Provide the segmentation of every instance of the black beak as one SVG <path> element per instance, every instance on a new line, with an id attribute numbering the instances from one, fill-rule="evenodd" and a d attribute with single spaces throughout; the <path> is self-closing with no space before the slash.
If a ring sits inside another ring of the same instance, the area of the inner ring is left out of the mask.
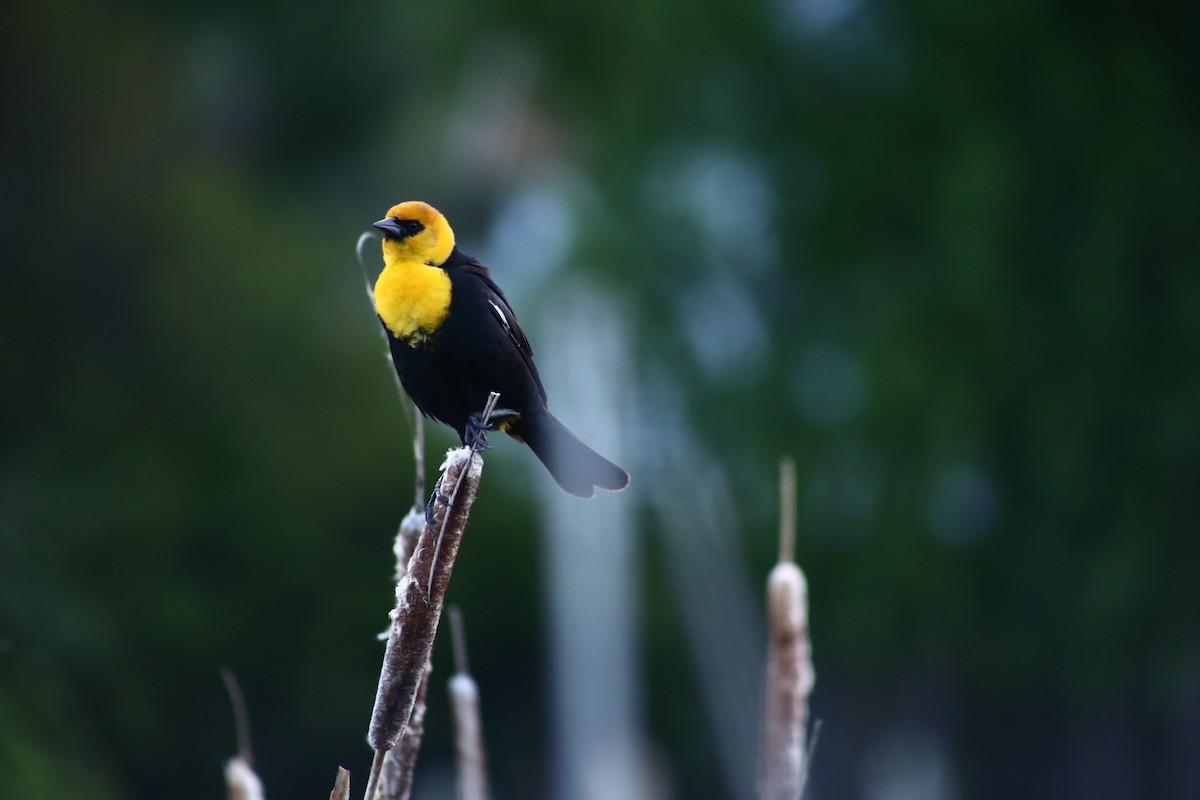
<path id="1" fill-rule="evenodd" d="M 398 219 L 391 217 L 387 217 L 374 223 L 373 227 L 379 230 L 383 233 L 385 238 L 399 239 L 403 239 L 406 234 Z"/>

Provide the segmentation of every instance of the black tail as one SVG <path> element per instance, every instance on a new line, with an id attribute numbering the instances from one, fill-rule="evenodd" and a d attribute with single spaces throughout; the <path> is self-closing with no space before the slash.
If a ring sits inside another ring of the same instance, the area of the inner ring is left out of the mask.
<path id="1" fill-rule="evenodd" d="M 601 456 L 578 439 L 547 410 L 522 419 L 512 432 L 527 443 L 561 488 L 572 495 L 588 498 L 595 496 L 595 487 L 618 492 L 629 484 L 629 474 L 623 469 Z"/>

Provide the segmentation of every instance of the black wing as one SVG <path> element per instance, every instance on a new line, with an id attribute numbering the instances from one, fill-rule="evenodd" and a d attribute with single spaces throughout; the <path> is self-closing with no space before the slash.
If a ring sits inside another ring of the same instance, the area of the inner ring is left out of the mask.
<path id="1" fill-rule="evenodd" d="M 489 269 L 470 256 L 462 255 L 463 261 L 460 266 L 468 273 L 480 280 L 485 289 L 485 296 L 491 313 L 499 323 L 511 342 L 515 345 L 536 385 L 538 392 L 543 403 L 547 400 L 546 393 L 535 365 L 531 346 L 519 324 L 515 313 L 500 288 L 491 277 Z"/>

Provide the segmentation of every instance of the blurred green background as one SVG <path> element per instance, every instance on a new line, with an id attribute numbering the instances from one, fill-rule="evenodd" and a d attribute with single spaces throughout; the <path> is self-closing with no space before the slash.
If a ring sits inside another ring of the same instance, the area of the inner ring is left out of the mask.
<path id="1" fill-rule="evenodd" d="M 1197 797 L 1200 790 L 1200 119 L 1196 6 L 770 0 L 758 3 L 355 3 L 326 7 L 277 2 L 16 2 L 2 12 L 0 339 L 0 784 L 6 797 L 207 798 L 222 796 L 221 762 L 234 753 L 233 725 L 217 668 L 233 667 L 247 695 L 258 766 L 270 797 L 325 797 L 340 763 L 362 784 L 370 756 L 364 741 L 391 598 L 390 538 L 412 498 L 411 432 L 365 292 L 354 240 L 395 201 L 424 198 L 448 214 L 463 248 L 488 260 L 539 347 L 539 318 L 569 286 L 588 285 L 618 306 L 632 349 L 624 452 L 636 486 L 619 497 L 634 521 L 643 734 L 661 798 L 736 797 L 715 756 L 723 732 L 701 708 L 697 656 L 687 646 L 657 499 L 671 452 L 705 453 L 732 503 L 737 575 L 758 587 L 775 557 L 777 457 L 793 453 L 799 469 L 799 560 L 809 576 L 821 735 L 810 788 L 817 798 Z M 497 442 L 450 592 L 466 617 L 498 798 L 551 797 L 538 496 L 544 476 L 515 444 Z M 417 797 L 439 797 L 451 750 L 443 691 L 433 690 Z M 712 476 L 687 476 L 698 509 L 711 497 Z M 437 669 L 449 675 L 449 649 L 438 643 Z M 431 431 L 431 459 L 452 442 Z"/>

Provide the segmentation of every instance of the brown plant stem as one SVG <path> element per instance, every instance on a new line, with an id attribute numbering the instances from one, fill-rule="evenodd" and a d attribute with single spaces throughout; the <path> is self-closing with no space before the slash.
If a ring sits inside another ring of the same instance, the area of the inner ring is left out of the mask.
<path id="1" fill-rule="evenodd" d="M 408 724 L 395 747 L 387 751 L 384 759 L 377 798 L 381 800 L 409 800 L 412 790 L 415 767 L 424 732 L 424 719 L 429 677 L 433 666 L 427 661 Z M 418 502 L 404 518 L 396 535 L 394 550 L 396 558 L 395 575 L 398 584 L 408 572 L 408 564 L 416 548 L 418 540 L 426 522 L 419 500 L 424 497 L 423 464 L 423 455 L 417 462 Z"/>
<path id="2" fill-rule="evenodd" d="M 397 605 L 394 610 L 367 740 L 376 751 L 365 795 L 366 800 L 375 800 L 386 752 L 391 750 L 409 724 L 440 620 L 446 589 L 472 504 L 475 498 L 482 469 L 482 459 L 472 448 L 464 447 L 449 451 L 430 511 L 404 575 L 397 586 Z M 494 408 L 494 399 L 489 398 L 489 405 Z"/>
<path id="3" fill-rule="evenodd" d="M 330 800 L 349 800 L 350 784 L 350 775 L 349 771 L 339 766 L 335 780 L 335 784 L 330 794 Z"/>

